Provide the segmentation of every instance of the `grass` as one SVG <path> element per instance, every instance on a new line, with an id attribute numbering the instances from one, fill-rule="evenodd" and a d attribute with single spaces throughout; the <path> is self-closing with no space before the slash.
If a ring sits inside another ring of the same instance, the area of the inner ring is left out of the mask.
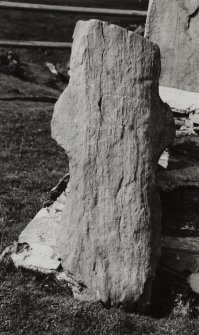
<path id="1" fill-rule="evenodd" d="M 166 317 L 158 319 L 147 316 L 126 313 L 120 309 L 114 308 L 107 309 L 99 303 L 91 303 L 74 300 L 67 285 L 61 287 L 51 275 L 47 277 L 38 273 L 17 269 L 9 261 L 0 265 L 0 334 L 5 335 L 23 334 L 28 335 L 36 334 L 59 335 L 94 334 L 123 335 L 127 334 L 138 335 L 198 335 L 199 320 L 190 316 L 189 304 L 184 304 L 178 299 L 172 313 Z M 53 106 L 49 104 L 16 101 L 1 103 L 0 110 L 0 236 L 0 245 L 1 251 L 16 239 L 23 229 L 41 207 L 49 191 L 67 171 L 68 163 L 66 155 L 50 137 L 50 121 L 52 116 Z"/>
<path id="2" fill-rule="evenodd" d="M 127 334 L 140 335 L 198 335 L 198 320 L 192 320 L 185 316 L 181 317 L 173 317 L 157 320 L 153 319 L 149 317 L 132 314 L 128 314 L 116 308 L 106 309 L 100 304 L 88 303 L 76 301 L 71 297 L 70 292 L 67 288 L 59 287 L 54 281 L 53 277 L 45 277 L 41 275 L 14 269 L 12 264 L 7 264 L 1 271 L 1 281 L 2 285 L 0 311 L 0 334 L 40 334 L 57 335 L 94 334 L 123 335 Z"/>
<path id="3" fill-rule="evenodd" d="M 2 239 L 1 249 L 14 240 L 25 226 L 42 206 L 42 204 L 46 197 L 48 192 L 66 172 L 68 164 L 66 155 L 56 144 L 50 137 L 50 121 L 53 109 L 53 106 L 45 103 L 17 102 L 9 102 L 1 103 L 0 112 L 0 169 L 1 173 L 0 178 L 0 210 L 1 216 L 0 221 L 1 229 L 0 242 Z"/>

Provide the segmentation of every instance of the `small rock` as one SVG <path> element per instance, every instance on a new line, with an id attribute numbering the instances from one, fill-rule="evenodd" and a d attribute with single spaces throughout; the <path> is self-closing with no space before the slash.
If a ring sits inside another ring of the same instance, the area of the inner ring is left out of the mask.
<path id="1" fill-rule="evenodd" d="M 199 273 L 192 273 L 189 277 L 188 281 L 192 290 L 196 293 L 199 294 Z"/>
<path id="2" fill-rule="evenodd" d="M 191 114 L 189 117 L 191 121 L 192 121 L 194 125 L 198 126 L 199 124 L 199 113 L 194 113 L 196 114 Z"/>

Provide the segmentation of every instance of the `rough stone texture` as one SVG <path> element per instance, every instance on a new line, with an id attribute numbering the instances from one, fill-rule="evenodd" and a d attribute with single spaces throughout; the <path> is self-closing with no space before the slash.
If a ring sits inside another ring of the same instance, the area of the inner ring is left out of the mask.
<path id="1" fill-rule="evenodd" d="M 173 88 L 169 87 L 159 86 L 159 92 L 161 99 L 165 102 L 171 107 L 172 111 L 181 114 L 189 114 L 193 113 L 195 114 L 199 114 L 199 93 L 191 92 Z"/>
<path id="2" fill-rule="evenodd" d="M 190 91 L 199 92 L 199 74 L 198 70 L 199 64 L 199 42 L 199 0 L 150 0 L 148 14 L 145 31 L 145 36 L 155 43 L 159 45 L 161 52 L 161 60 L 162 68 L 160 82 L 161 85 L 183 89 Z"/>
<path id="3" fill-rule="evenodd" d="M 99 300 L 112 305 L 123 304 L 134 308 L 136 303 L 142 307 L 149 302 L 151 284 L 160 252 L 160 226 L 161 212 L 158 194 L 155 185 L 155 172 L 159 157 L 168 144 L 172 143 L 174 136 L 174 124 L 170 108 L 159 99 L 158 86 L 160 67 L 159 47 L 144 38 L 120 27 L 96 20 L 79 21 L 75 29 L 71 60 L 71 76 L 69 84 L 56 104 L 52 124 L 52 135 L 67 152 L 70 162 L 70 195 L 67 199 L 61 222 L 61 228 L 58 239 L 58 244 L 64 270 L 71 273 L 87 287 L 88 299 Z"/>
<path id="4" fill-rule="evenodd" d="M 43 208 L 38 212 L 34 218 L 21 233 L 18 240 L 19 246 L 15 252 L 13 253 L 11 257 L 14 263 L 18 267 L 22 267 L 48 273 L 54 271 L 58 270 L 60 267 L 60 257 L 59 253 L 57 249 L 57 235 L 59 231 L 59 228 L 61 216 L 65 204 L 65 200 L 69 191 L 68 187 L 49 207 Z"/>
<path id="5" fill-rule="evenodd" d="M 36 270 L 41 272 L 48 273 L 55 271 L 60 267 L 60 262 L 59 258 L 51 246 L 48 246 L 42 243 L 34 243 L 30 245 L 23 244 L 14 254 L 11 255 L 12 260 L 14 263 L 16 267 L 20 267 L 27 268 L 32 270 Z"/>

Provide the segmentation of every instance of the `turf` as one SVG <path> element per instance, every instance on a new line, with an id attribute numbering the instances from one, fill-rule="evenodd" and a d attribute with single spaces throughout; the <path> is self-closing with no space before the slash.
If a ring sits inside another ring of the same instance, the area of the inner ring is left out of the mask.
<path id="1" fill-rule="evenodd" d="M 12 335 L 16 334 L 33 335 L 39 334 L 54 335 L 74 335 L 78 334 L 123 335 L 127 334 L 138 335 L 198 335 L 198 328 L 199 324 L 198 320 L 192 320 L 185 316 L 174 316 L 161 319 L 153 319 L 149 317 L 126 313 L 120 309 L 114 308 L 106 309 L 100 304 L 76 301 L 71 296 L 70 292 L 67 288 L 59 287 L 52 277 L 47 277 L 29 272 L 17 271 L 10 263 L 1 269 L 1 291 L 0 296 L 1 300 L 0 307 L 0 334 L 5 334 Z"/>
<path id="2" fill-rule="evenodd" d="M 15 101 L 16 102 L 1 102 L 0 107 L 0 172 L 0 193 L 1 233 L 0 237 L 1 245 L 1 249 L 14 240 L 25 226 L 42 206 L 48 192 L 66 172 L 68 168 L 67 157 L 61 148 L 59 148 L 51 138 L 50 133 L 50 124 L 53 108 L 52 104 Z"/>

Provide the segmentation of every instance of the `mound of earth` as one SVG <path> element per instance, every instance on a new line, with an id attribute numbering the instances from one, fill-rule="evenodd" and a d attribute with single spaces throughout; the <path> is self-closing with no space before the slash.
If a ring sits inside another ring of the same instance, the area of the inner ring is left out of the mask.
<path id="1" fill-rule="evenodd" d="M 25 81 L 13 76 L 0 73 L 0 100 L 7 99 L 5 98 L 12 97 L 26 97 L 41 96 L 48 97 L 50 96 L 55 98 L 56 99 L 59 97 L 60 93 L 59 91 L 45 86 Z"/>
<path id="2" fill-rule="evenodd" d="M 0 55 L 0 73 L 15 77 L 20 79 L 24 81 L 45 86 L 59 91 L 63 91 L 69 80 L 68 69 L 64 73 L 60 66 L 57 70 L 53 63 L 49 62 L 43 63 L 38 64 L 29 62 L 23 62 L 20 60 L 20 56 L 16 53 L 10 50 L 6 52 L 4 50 Z M 16 84 L 15 79 L 11 78 L 11 84 L 13 81 L 15 86 Z M 29 84 L 27 83 L 27 87 Z"/>

